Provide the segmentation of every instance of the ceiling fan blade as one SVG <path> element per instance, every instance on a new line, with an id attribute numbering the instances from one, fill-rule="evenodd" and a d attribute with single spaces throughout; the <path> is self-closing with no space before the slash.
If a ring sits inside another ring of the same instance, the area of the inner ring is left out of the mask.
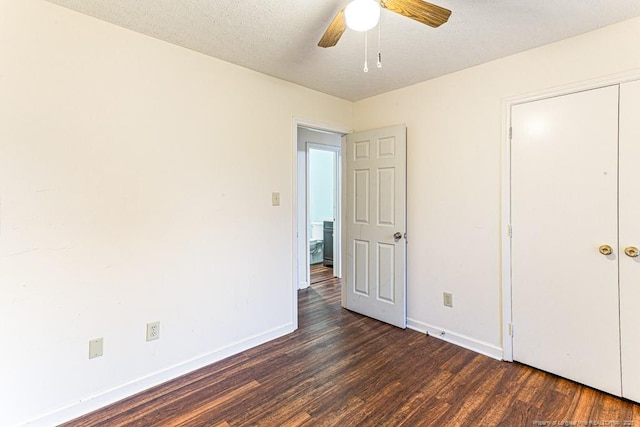
<path id="1" fill-rule="evenodd" d="M 445 8 L 420 0 L 381 0 L 381 6 L 389 10 L 435 28 L 447 22 L 452 12 Z"/>
<path id="2" fill-rule="evenodd" d="M 346 29 L 346 23 L 344 13 L 344 9 L 342 9 L 335 17 L 323 35 L 318 44 L 318 46 L 326 48 L 335 46 L 338 42 L 342 35 Z"/>

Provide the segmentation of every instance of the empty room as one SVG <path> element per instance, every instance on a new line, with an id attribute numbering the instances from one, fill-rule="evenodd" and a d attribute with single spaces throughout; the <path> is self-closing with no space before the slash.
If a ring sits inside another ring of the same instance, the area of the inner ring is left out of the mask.
<path id="1" fill-rule="evenodd" d="M 640 161 L 640 0 L 511 1 L 507 0 L 302 0 L 0 0 L 0 426 L 221 426 L 640 425 L 640 224 L 640 195 L 636 170 Z"/>

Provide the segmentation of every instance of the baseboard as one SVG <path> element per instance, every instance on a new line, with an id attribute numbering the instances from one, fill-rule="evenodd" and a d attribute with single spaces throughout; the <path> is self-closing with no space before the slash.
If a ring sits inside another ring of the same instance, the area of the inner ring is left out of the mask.
<path id="1" fill-rule="evenodd" d="M 501 348 L 478 340 L 437 327 L 412 319 L 408 318 L 407 323 L 408 328 L 428 335 L 459 346 L 467 349 L 487 356 L 499 360 L 503 360 L 503 352 Z"/>
<path id="2" fill-rule="evenodd" d="M 309 282 L 305 281 L 301 281 L 303 282 L 299 282 L 298 290 L 299 289 L 304 289 L 309 287 L 310 286 Z"/>
<path id="3" fill-rule="evenodd" d="M 227 346 L 207 354 L 170 367 L 98 394 L 88 397 L 68 406 L 56 410 L 25 423 L 26 426 L 49 426 L 61 424 L 148 389 L 236 354 L 288 334 L 294 331 L 293 324 L 286 324 Z"/>

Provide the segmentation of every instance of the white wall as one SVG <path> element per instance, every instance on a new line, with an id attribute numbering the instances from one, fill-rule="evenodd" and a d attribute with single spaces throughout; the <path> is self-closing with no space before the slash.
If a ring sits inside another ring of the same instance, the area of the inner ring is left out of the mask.
<path id="1" fill-rule="evenodd" d="M 640 67 L 640 19 L 635 19 L 573 38 L 358 102 L 355 107 L 354 129 L 361 130 L 405 122 L 408 129 L 408 314 L 410 327 L 435 332 L 445 330 L 450 339 L 497 357 L 501 357 L 501 254 L 501 159 L 503 119 L 502 102 L 505 98 L 627 71 Z M 446 308 L 442 303 L 442 291 L 454 292 L 454 309 Z"/>
<path id="2" fill-rule="evenodd" d="M 39 0 L 0 0 L 0 367 L 0 426 L 15 425 L 53 412 L 39 423 L 50 425 L 252 345 L 291 331 L 294 325 L 294 205 L 294 116 L 348 128 L 352 119 L 353 104 L 116 27 Z M 104 336 L 105 356 L 88 361 L 88 340 Z M 146 321 L 161 321 L 161 340 L 145 343 Z M 271 207 L 272 191 L 281 192 L 281 207 Z"/>

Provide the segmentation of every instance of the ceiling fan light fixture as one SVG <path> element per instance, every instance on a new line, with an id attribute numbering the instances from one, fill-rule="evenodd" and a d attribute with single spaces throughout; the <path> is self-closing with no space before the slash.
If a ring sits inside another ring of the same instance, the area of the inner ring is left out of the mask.
<path id="1" fill-rule="evenodd" d="M 354 31 L 368 31 L 378 24 L 380 17 L 380 6 L 378 2 L 374 0 L 354 0 L 346 6 L 344 13 L 347 26 Z"/>

